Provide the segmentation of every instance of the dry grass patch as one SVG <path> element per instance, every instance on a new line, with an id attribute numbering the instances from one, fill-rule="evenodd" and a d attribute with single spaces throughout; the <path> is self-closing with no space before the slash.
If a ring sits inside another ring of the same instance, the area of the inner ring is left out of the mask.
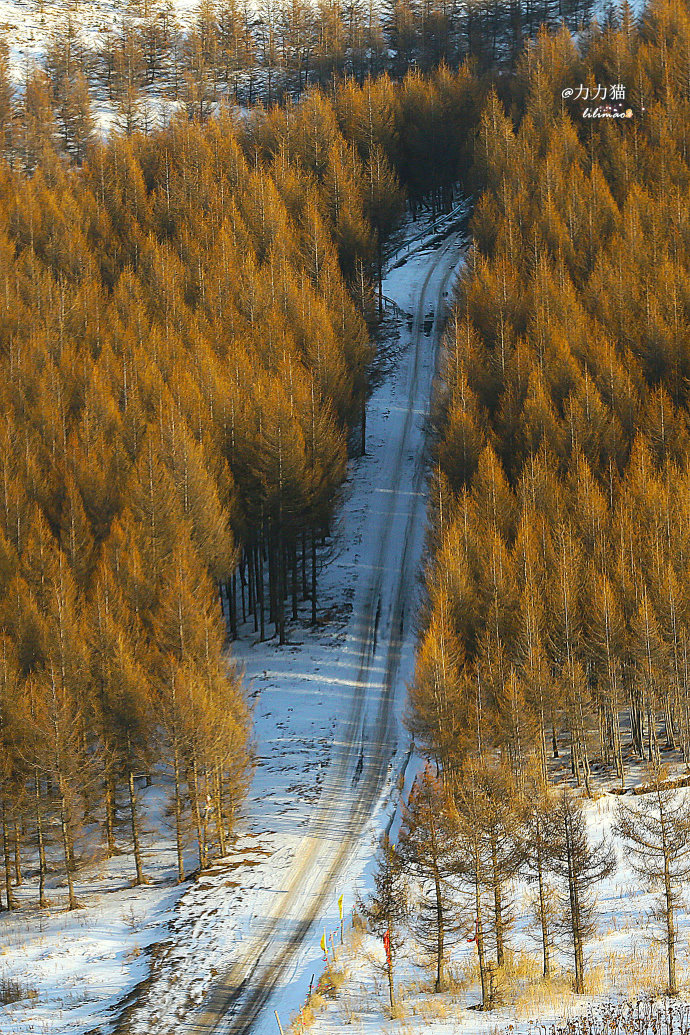
<path id="1" fill-rule="evenodd" d="M 614 991 L 623 995 L 630 1000 L 646 996 L 659 996 L 665 994 L 668 986 L 668 966 L 664 947 L 653 941 L 641 945 L 635 944 L 631 952 L 610 951 L 596 968 L 592 968 L 592 983 L 598 995 Z M 683 962 L 682 957 L 676 961 L 676 970 L 678 983 L 681 988 L 687 988 L 690 984 L 690 970 Z M 589 991 L 591 981 L 587 981 Z"/>
<path id="2" fill-rule="evenodd" d="M 421 999 L 412 1005 L 410 1003 L 410 1012 L 415 1016 L 427 1021 L 442 1020 L 447 1020 L 455 1011 L 455 1003 L 451 1001 L 443 994 L 438 994 Z"/>
<path id="3" fill-rule="evenodd" d="M 28 999 L 32 1000 L 36 999 L 38 994 L 35 990 L 12 978 L 3 975 L 0 979 L 0 1004 L 4 1006 Z"/>
<path id="4" fill-rule="evenodd" d="M 530 983 L 517 985 L 506 998 L 516 1017 L 522 1020 L 535 1019 L 545 1014 L 564 1012 L 564 1008 L 576 1000 L 572 988 L 573 979 L 570 973 L 560 973 L 546 978 L 542 975 Z"/>
<path id="5" fill-rule="evenodd" d="M 343 987 L 347 977 L 347 971 L 339 966 L 330 963 L 319 977 L 316 987 L 307 998 L 305 1004 L 291 1020 L 288 1031 L 296 1035 L 307 1029 L 313 1025 L 318 1014 L 326 1008 L 329 1000 L 334 1000 Z"/>

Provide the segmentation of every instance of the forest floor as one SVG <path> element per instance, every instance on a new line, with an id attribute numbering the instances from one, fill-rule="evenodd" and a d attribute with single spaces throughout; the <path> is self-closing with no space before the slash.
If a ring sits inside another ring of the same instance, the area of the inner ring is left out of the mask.
<path id="1" fill-rule="evenodd" d="M 381 830 L 393 813 L 397 787 L 409 755 L 409 735 L 402 730 L 401 715 L 414 660 L 417 575 L 423 547 L 426 508 L 424 450 L 425 426 L 442 308 L 464 249 L 461 234 L 442 223 L 414 245 L 383 285 L 389 304 L 369 408 L 366 456 L 351 462 L 337 523 L 328 541 L 319 578 L 319 627 L 311 631 L 306 611 L 289 629 L 289 643 L 281 648 L 273 638 L 260 645 L 251 625 L 244 626 L 232 652 L 243 667 L 254 711 L 257 764 L 250 793 L 230 855 L 193 880 L 177 886 L 173 830 L 166 809 L 166 786 L 139 787 L 145 823 L 144 866 L 150 884 L 133 888 L 134 868 L 127 841 L 123 800 L 120 844 L 123 854 L 107 862 L 96 857 L 99 832 L 93 828 L 94 858 L 80 868 L 75 885 L 81 908 L 70 914 L 60 874 L 51 874 L 48 887 L 52 908 L 39 911 L 32 862 L 26 859 L 24 884 L 17 890 L 22 909 L 0 917 L 0 1005 L 0 1034 L 81 1035 L 114 1031 L 126 1005 L 118 1030 L 135 1032 L 211 1030 L 196 1024 L 196 1009 L 239 959 L 245 967 L 251 952 L 281 964 L 266 983 L 275 994 L 264 1002 L 253 1031 L 275 1033 L 274 1006 L 288 1019 L 307 994 L 312 974 L 320 972 L 320 935 L 338 929 L 338 896 L 343 893 L 346 918 L 370 879 L 366 870 Z M 298 943 L 285 952 L 286 930 L 298 926 Z M 418 237 L 421 226 L 404 227 L 402 238 Z M 276 903 L 291 900 L 291 908 L 275 917 Z M 191 851 L 186 860 L 188 872 L 195 866 Z"/>

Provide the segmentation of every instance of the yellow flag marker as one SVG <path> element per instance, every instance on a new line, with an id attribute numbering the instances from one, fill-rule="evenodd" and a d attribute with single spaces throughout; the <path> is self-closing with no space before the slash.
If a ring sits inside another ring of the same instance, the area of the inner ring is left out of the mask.
<path id="1" fill-rule="evenodd" d="M 340 895 L 338 899 L 339 913 L 341 921 L 342 921 L 343 917 L 343 903 L 344 893 Z"/>

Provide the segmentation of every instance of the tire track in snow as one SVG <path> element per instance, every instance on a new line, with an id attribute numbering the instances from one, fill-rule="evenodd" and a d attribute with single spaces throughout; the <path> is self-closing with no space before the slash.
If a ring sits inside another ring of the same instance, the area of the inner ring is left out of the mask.
<path id="1" fill-rule="evenodd" d="M 257 929 L 236 964 L 217 982 L 197 1013 L 175 1027 L 179 1030 L 205 1035 L 211 1032 L 244 1035 L 251 1033 L 332 893 L 335 880 L 359 845 L 361 835 L 382 792 L 395 748 L 395 718 L 396 680 L 404 639 L 404 609 L 414 590 L 418 558 L 410 548 L 415 532 L 424 524 L 426 509 L 424 449 L 418 448 L 411 483 L 404 461 L 415 445 L 411 434 L 420 411 L 427 412 L 431 375 L 419 386 L 426 347 L 434 353 L 440 336 L 445 289 L 456 266 L 459 252 L 457 240 L 450 237 L 434 255 L 419 292 L 413 329 L 414 355 L 395 464 L 381 490 L 387 500 L 379 527 L 379 543 L 366 594 L 348 640 L 359 640 L 357 677 L 353 680 L 351 709 L 333 754 L 315 811 L 291 869 L 285 888 L 272 897 L 273 907 L 256 924 Z M 436 293 L 431 337 L 424 332 L 425 315 L 430 307 L 429 284 L 443 263 L 447 266 Z M 393 535 L 396 518 L 405 517 L 401 543 Z M 386 629 L 381 631 L 381 599 L 388 605 Z M 385 643 L 385 663 L 381 675 L 375 660 Z M 365 737 L 368 711 L 376 715 Z"/>

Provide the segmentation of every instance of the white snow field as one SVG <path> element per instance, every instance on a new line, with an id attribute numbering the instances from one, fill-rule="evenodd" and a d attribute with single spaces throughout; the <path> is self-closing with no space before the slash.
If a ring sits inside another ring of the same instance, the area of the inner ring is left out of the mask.
<path id="1" fill-rule="evenodd" d="M 174 833 L 165 814 L 165 792 L 158 786 L 139 790 L 148 828 L 143 840 L 147 887 L 133 889 L 134 867 L 130 854 L 81 868 L 75 882 L 81 909 L 66 911 L 66 891 L 58 874 L 49 883 L 50 910 L 37 910 L 35 881 L 27 880 L 18 891 L 22 909 L 0 916 L 0 988 L 17 984 L 23 997 L 0 1009 L 0 1035 L 76 1035 L 113 1032 L 126 1004 L 119 1032 L 210 1032 L 231 1007 L 238 988 L 248 981 L 234 1006 L 245 1015 L 214 1030 L 243 1030 L 251 1014 L 253 1032 L 277 1032 L 273 1009 L 287 1020 L 306 996 L 312 974 L 320 973 L 320 937 L 338 928 L 338 896 L 343 893 L 346 920 L 359 889 L 368 883 L 363 871 L 390 813 L 399 775 L 409 755 L 409 736 L 402 730 L 401 715 L 413 669 L 418 570 L 423 547 L 426 508 L 424 434 L 443 305 L 464 251 L 462 236 L 447 223 L 445 240 L 436 232 L 414 241 L 410 256 L 385 279 L 384 293 L 407 314 L 388 316 L 389 340 L 382 350 L 376 388 L 368 406 L 366 456 L 351 462 L 342 502 L 319 579 L 319 627 L 314 631 L 298 623 L 289 628 L 290 643 L 281 648 L 273 639 L 259 645 L 250 625 L 244 627 L 232 653 L 243 666 L 254 709 L 257 767 L 231 855 L 192 882 L 176 885 Z M 195 866 L 191 849 L 186 866 Z"/>
<path id="2" fill-rule="evenodd" d="M 135 6 L 113 0 L 16 0 L 0 0 L 0 33 L 4 34 L 10 49 L 10 65 L 16 82 L 23 82 L 28 67 L 35 63 L 42 64 L 52 35 L 71 18 L 83 45 L 89 52 L 97 52 L 101 45 L 103 31 L 117 30 L 124 20 L 136 26 L 140 20 Z M 169 7 L 182 27 L 191 23 L 199 6 L 198 0 L 174 0 Z"/>
<path id="3" fill-rule="evenodd" d="M 12 990 L 19 998 L 0 1007 L 0 1032 L 10 1035 L 79 1033 L 100 1027 L 99 1021 L 148 971 L 146 948 L 163 937 L 175 904 L 185 886 L 178 888 L 173 832 L 164 820 L 165 795 L 160 786 L 140 790 L 142 825 L 146 828 L 144 870 L 150 884 L 137 888 L 132 887 L 135 874 L 131 854 L 122 854 L 107 862 L 81 866 L 74 879 L 80 909 L 68 912 L 66 887 L 60 875 L 49 874 L 46 890 L 50 908 L 39 911 L 36 879 L 26 879 L 14 892 L 22 907 L 15 912 L 0 914 L 0 995 L 4 1003 Z M 193 854 L 188 854 L 187 863 L 193 868 Z"/>

